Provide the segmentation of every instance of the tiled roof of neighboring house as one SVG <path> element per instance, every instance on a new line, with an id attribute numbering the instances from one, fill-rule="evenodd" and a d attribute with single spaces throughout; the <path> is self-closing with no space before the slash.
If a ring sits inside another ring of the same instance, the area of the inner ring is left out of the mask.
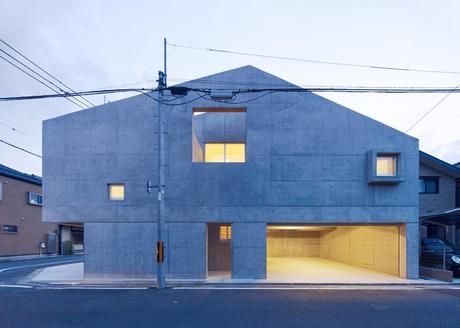
<path id="1" fill-rule="evenodd" d="M 0 175 L 1 175 L 15 179 L 30 183 L 41 186 L 42 184 L 42 178 L 39 176 L 35 176 L 37 175 L 23 173 L 6 166 L 0 164 Z"/>
<path id="2" fill-rule="evenodd" d="M 445 173 L 451 176 L 456 177 L 460 177 L 460 168 L 456 166 L 446 162 L 429 154 L 422 151 L 419 151 L 420 162 L 426 165 Z"/>

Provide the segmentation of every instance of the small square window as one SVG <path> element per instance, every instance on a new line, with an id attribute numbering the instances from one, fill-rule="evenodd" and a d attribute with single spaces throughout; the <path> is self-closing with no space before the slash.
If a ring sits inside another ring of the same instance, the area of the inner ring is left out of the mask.
<path id="1" fill-rule="evenodd" d="M 31 205 L 42 206 L 43 204 L 43 200 L 42 195 L 33 192 L 29 192 L 28 195 L 28 203 Z"/>
<path id="2" fill-rule="evenodd" d="M 18 231 L 18 226 L 16 225 L 3 225 L 2 229 L 3 233 L 17 233 Z"/>
<path id="3" fill-rule="evenodd" d="M 231 225 L 221 225 L 219 231 L 219 240 L 222 242 L 230 241 L 231 239 Z"/>
<path id="4" fill-rule="evenodd" d="M 394 177 L 398 175 L 397 172 L 397 156 L 391 155 L 377 155 L 376 176 L 382 177 Z"/>
<path id="5" fill-rule="evenodd" d="M 109 189 L 109 200 L 114 201 L 123 201 L 125 197 L 125 188 L 124 184 L 110 184 L 108 185 Z"/>

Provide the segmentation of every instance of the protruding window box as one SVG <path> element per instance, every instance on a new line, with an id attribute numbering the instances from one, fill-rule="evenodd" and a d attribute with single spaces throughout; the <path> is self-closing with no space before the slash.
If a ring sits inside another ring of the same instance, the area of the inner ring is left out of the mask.
<path id="1" fill-rule="evenodd" d="M 401 151 L 394 149 L 378 149 L 376 150 L 372 149 L 367 152 L 367 180 L 369 184 L 396 184 L 404 181 L 404 160 Z"/>

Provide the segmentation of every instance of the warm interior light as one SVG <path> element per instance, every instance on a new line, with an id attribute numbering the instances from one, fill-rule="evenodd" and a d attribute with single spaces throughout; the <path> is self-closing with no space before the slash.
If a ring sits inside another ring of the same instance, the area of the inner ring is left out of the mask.
<path id="1" fill-rule="evenodd" d="M 122 184 L 110 184 L 109 187 L 109 196 L 110 200 L 118 200 L 116 201 L 124 200 L 124 185 Z"/>
<path id="2" fill-rule="evenodd" d="M 377 176 L 396 176 L 396 157 L 394 156 L 378 156 L 377 159 L 377 173 L 376 171 Z"/>
<path id="3" fill-rule="evenodd" d="M 228 162 L 239 162 L 241 163 L 245 162 L 245 144 L 239 143 L 228 143 L 227 145 L 226 143 L 225 156 L 225 161 Z"/>
<path id="4" fill-rule="evenodd" d="M 224 162 L 225 160 L 225 144 L 221 143 L 206 143 L 205 146 L 205 162 Z"/>
<path id="5" fill-rule="evenodd" d="M 219 240 L 222 241 L 226 241 L 231 240 L 231 226 L 229 225 L 221 225 L 219 231 Z"/>
<path id="6" fill-rule="evenodd" d="M 331 230 L 336 228 L 337 227 L 323 226 L 300 226 L 295 225 L 291 226 L 287 225 L 268 225 L 266 230 L 293 230 L 312 231 Z"/>
<path id="7" fill-rule="evenodd" d="M 243 163 L 245 162 L 245 143 L 205 143 L 205 162 L 209 162 L 222 163 L 226 162 Z"/>

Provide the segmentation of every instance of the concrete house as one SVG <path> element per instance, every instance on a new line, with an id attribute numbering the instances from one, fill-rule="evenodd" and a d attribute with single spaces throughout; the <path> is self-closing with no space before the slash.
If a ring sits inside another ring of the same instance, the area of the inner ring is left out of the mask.
<path id="1" fill-rule="evenodd" d="M 156 246 L 158 234 L 157 155 L 158 112 L 160 107 L 165 129 L 165 158 L 164 205 L 165 229 L 162 239 L 165 244 L 165 269 L 167 279 L 276 279 L 307 281 L 317 275 L 326 276 L 331 272 L 342 277 L 357 271 L 379 277 L 417 278 L 419 255 L 419 159 L 418 140 L 387 126 L 310 92 L 275 92 L 239 93 L 229 100 L 225 89 L 264 88 L 297 88 L 290 83 L 251 66 L 247 66 L 184 83 L 181 87 L 214 89 L 210 96 L 193 90 L 184 96 L 171 95 L 167 90 L 161 105 L 156 101 L 158 94 L 140 95 L 45 121 L 43 125 L 44 212 L 45 222 L 83 222 L 85 231 L 85 276 L 89 278 L 131 278 L 156 279 Z"/>

